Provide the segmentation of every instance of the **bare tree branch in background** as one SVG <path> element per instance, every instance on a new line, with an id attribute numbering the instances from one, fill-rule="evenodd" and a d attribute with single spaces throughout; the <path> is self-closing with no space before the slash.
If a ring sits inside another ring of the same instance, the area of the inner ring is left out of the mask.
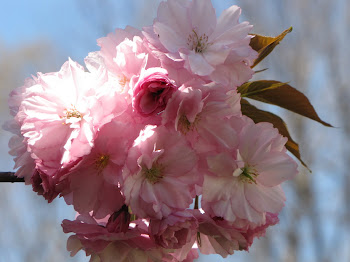
<path id="1" fill-rule="evenodd" d="M 16 177 L 14 172 L 0 172 L 0 182 L 12 182 L 10 183 L 19 182 L 24 182 L 24 179 L 22 178 Z"/>

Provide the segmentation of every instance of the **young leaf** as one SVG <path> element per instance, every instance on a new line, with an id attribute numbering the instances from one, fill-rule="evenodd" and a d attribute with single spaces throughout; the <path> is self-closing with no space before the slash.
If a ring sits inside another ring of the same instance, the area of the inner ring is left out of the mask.
<path id="1" fill-rule="evenodd" d="M 292 27 L 290 27 L 290 28 L 286 30 L 279 35 L 275 37 L 271 37 L 254 34 L 253 33 L 253 37 L 250 42 L 250 45 L 254 50 L 258 52 L 258 56 L 251 67 L 253 68 L 254 67 L 263 60 L 266 56 L 270 54 L 273 50 L 283 39 L 286 35 L 292 31 Z"/>
<path id="2" fill-rule="evenodd" d="M 258 81 L 248 82 L 244 84 L 238 88 L 238 92 L 240 92 L 242 97 L 246 97 L 263 102 L 279 106 L 286 109 L 304 116 L 316 121 L 326 126 L 333 127 L 327 123 L 320 119 L 314 108 L 311 104 L 307 97 L 302 93 L 286 83 L 284 83 L 272 80 L 260 80 Z"/>
<path id="3" fill-rule="evenodd" d="M 242 113 L 252 119 L 256 123 L 263 122 L 267 122 L 272 123 L 274 127 L 278 129 L 281 135 L 288 138 L 288 140 L 285 146 L 287 150 L 291 152 L 301 163 L 304 166 L 311 172 L 310 170 L 301 158 L 299 149 L 299 145 L 293 140 L 290 134 L 284 121 L 278 116 L 272 113 L 265 111 L 259 109 L 252 105 L 245 99 L 241 99 L 241 107 Z"/>

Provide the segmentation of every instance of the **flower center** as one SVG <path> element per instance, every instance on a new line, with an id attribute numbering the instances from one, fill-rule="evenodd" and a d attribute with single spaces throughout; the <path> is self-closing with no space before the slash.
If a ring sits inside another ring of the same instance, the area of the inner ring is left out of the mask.
<path id="1" fill-rule="evenodd" d="M 109 157 L 110 159 L 109 155 L 102 154 L 100 155 L 99 155 L 95 162 L 95 166 L 98 171 L 102 171 L 107 166 L 109 162 Z"/>
<path id="2" fill-rule="evenodd" d="M 202 53 L 205 51 L 209 44 L 208 41 L 208 36 L 205 34 L 199 36 L 195 30 L 193 29 L 191 34 L 188 36 L 187 40 L 187 44 L 190 49 L 190 50 L 194 50 L 197 53 Z"/>
<path id="3" fill-rule="evenodd" d="M 162 166 L 157 164 L 153 164 L 151 169 L 147 169 L 145 166 L 142 170 L 142 171 L 146 178 L 150 183 L 155 184 L 159 182 L 164 176 L 163 174 L 163 170 Z"/>
<path id="4" fill-rule="evenodd" d="M 73 118 L 79 118 L 81 119 L 83 115 L 74 107 L 76 106 L 72 106 L 72 108 L 70 109 L 65 109 L 64 112 L 64 117 L 62 117 L 68 119 Z"/>
<path id="5" fill-rule="evenodd" d="M 190 122 L 186 116 L 186 115 L 182 114 L 178 121 L 177 130 L 186 135 L 189 131 L 193 131 L 196 127 L 197 123 L 200 121 L 200 117 L 201 116 L 197 115 L 194 122 L 192 123 Z"/>
<path id="6" fill-rule="evenodd" d="M 130 80 L 124 75 L 122 75 L 119 79 L 119 84 L 123 87 L 127 86 L 126 85 Z"/>
<path id="7" fill-rule="evenodd" d="M 258 175 L 257 171 L 253 168 L 248 166 L 244 166 L 246 167 L 241 168 L 242 173 L 238 176 L 238 179 L 242 182 L 248 183 L 252 184 L 252 183 L 256 184 L 256 178 Z"/>
<path id="8" fill-rule="evenodd" d="M 191 130 L 193 129 L 193 127 L 185 115 L 182 115 L 179 120 L 178 123 L 178 130 L 184 134 L 185 134 Z"/>

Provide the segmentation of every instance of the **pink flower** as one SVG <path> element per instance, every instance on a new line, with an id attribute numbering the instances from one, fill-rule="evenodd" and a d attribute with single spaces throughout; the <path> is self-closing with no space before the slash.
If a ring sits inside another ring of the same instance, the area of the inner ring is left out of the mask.
<path id="1" fill-rule="evenodd" d="M 246 124 L 239 132 L 238 138 L 239 144 L 237 148 L 228 152 L 224 152 L 207 158 L 210 173 L 205 176 L 203 188 L 202 208 L 212 216 L 223 217 L 226 221 L 234 222 L 237 218 L 241 219 L 245 219 L 257 225 L 261 225 L 266 223 L 266 212 L 275 213 L 279 213 L 284 205 L 285 199 L 284 193 L 280 185 L 284 181 L 291 179 L 297 174 L 297 165 L 293 159 L 288 155 L 284 146 L 288 138 L 282 137 L 272 125 L 268 123 L 262 123 L 256 124 L 251 120 L 245 117 Z"/>
<path id="2" fill-rule="evenodd" d="M 167 217 L 161 220 L 157 220 L 151 219 L 149 228 L 150 236 L 154 239 L 156 244 L 166 249 L 178 249 L 191 242 L 191 241 L 197 232 L 198 224 L 197 219 L 189 212 L 184 211 L 180 211 L 171 214 Z"/>
<path id="3" fill-rule="evenodd" d="M 124 30 L 117 28 L 114 32 L 110 33 L 105 37 L 97 39 L 97 44 L 101 47 L 100 51 L 89 53 L 89 55 L 85 58 L 85 62 L 88 69 L 92 71 L 98 70 L 101 65 L 110 69 L 110 72 L 118 74 L 118 71 L 113 71 L 116 66 L 114 60 L 117 55 L 117 49 L 116 47 L 126 39 L 131 40 L 135 37 L 142 37 L 141 31 L 137 29 L 130 26 L 127 26 Z"/>
<path id="4" fill-rule="evenodd" d="M 146 128 L 135 141 L 134 146 L 130 149 L 126 164 L 123 170 L 123 176 L 122 191 L 125 196 L 127 205 L 131 208 L 133 213 L 142 218 L 148 217 L 156 219 L 161 219 L 169 215 L 174 212 L 183 210 L 189 207 L 192 202 L 195 195 L 195 185 L 199 183 L 200 177 L 197 171 L 197 156 L 189 146 L 186 141 L 179 132 L 169 130 L 162 126 L 155 128 L 152 126 L 147 126 Z"/>
<path id="5" fill-rule="evenodd" d="M 115 81 L 115 85 L 119 88 L 121 93 L 132 96 L 132 86 L 134 86 L 144 68 L 155 67 L 160 66 L 160 62 L 151 56 L 148 50 L 144 45 L 141 32 L 134 28 L 128 26 L 125 30 L 117 29 L 115 33 L 111 33 L 106 37 L 101 38 L 97 40 L 101 50 L 96 52 L 91 53 L 85 58 L 85 62 L 89 70 L 93 72 L 102 67 L 108 71 L 109 77 Z"/>
<path id="6" fill-rule="evenodd" d="M 240 230 L 247 241 L 248 246 L 244 249 L 248 251 L 250 246 L 252 245 L 255 238 L 259 238 L 265 236 L 266 233 L 266 229 L 270 226 L 275 225 L 279 222 L 278 214 L 266 213 L 266 222 L 262 225 L 259 226 L 251 225 L 251 223 L 246 223 L 245 227 L 238 229 Z M 238 223 L 235 223 L 236 226 L 238 226 Z"/>
<path id="7" fill-rule="evenodd" d="M 166 106 L 168 101 L 177 88 L 174 84 L 174 82 L 169 78 L 166 70 L 161 68 L 151 68 L 142 72 L 137 83 L 135 85 L 133 91 L 133 106 L 136 111 L 142 115 L 146 116 L 156 114 L 164 110 Z"/>
<path id="8" fill-rule="evenodd" d="M 37 169 L 31 177 L 30 184 L 31 182 L 33 190 L 35 193 L 36 191 L 38 195 L 41 195 L 50 203 L 57 197 L 60 192 L 58 188 L 58 182 L 56 177 L 54 177 L 48 176 L 38 170 Z"/>
<path id="9" fill-rule="evenodd" d="M 95 218 L 88 215 L 79 215 L 75 221 L 64 220 L 62 224 L 63 230 L 66 233 L 76 233 L 68 238 L 67 249 L 71 252 L 71 256 L 74 256 L 80 249 L 85 250 L 87 256 L 91 255 L 91 261 L 116 261 L 116 259 L 121 262 L 149 262 L 156 261 L 160 262 L 170 257 L 164 250 L 156 247 L 154 243 L 147 234 L 147 227 L 142 220 L 133 221 L 127 232 L 109 232 L 106 226 L 106 219 L 98 221 Z"/>
<path id="10" fill-rule="evenodd" d="M 28 139 L 23 136 L 21 132 L 21 126 L 23 122 L 23 113 L 20 109 L 21 104 L 28 95 L 27 89 L 33 88 L 37 83 L 37 79 L 27 78 L 24 82 L 23 86 L 17 88 L 11 92 L 9 97 L 8 102 L 10 113 L 14 118 L 10 120 L 5 122 L 2 127 L 5 130 L 14 134 L 11 138 L 8 144 L 10 149 L 9 154 L 15 157 L 14 159 L 15 163 L 14 169 L 18 169 L 15 174 L 18 177 L 23 177 L 26 184 L 31 184 L 31 178 L 35 172 L 35 162 L 30 153 L 27 149 Z"/>
<path id="11" fill-rule="evenodd" d="M 197 152 L 207 152 L 215 150 L 222 150 L 222 148 L 233 148 L 238 142 L 235 127 L 237 122 L 233 117 L 241 116 L 240 105 L 240 96 L 234 91 L 229 95 L 217 86 L 204 86 L 194 87 L 190 87 L 182 86 L 173 96 L 169 101 L 167 107 L 162 115 L 162 124 L 181 132 L 191 144 Z M 237 123 L 240 123 L 239 118 Z"/>
<path id="12" fill-rule="evenodd" d="M 210 0 L 195 0 L 191 1 L 185 0 L 181 1 L 169 0 L 167 2 L 163 2 L 159 5 L 158 14 L 153 26 L 154 34 L 146 33 L 145 35 L 150 43 L 155 49 L 159 49 L 165 53 L 167 57 L 175 61 L 184 62 L 185 68 L 197 75 L 204 76 L 210 75 L 215 69 L 219 65 L 224 63 L 230 52 L 244 48 L 249 48 L 249 39 L 251 38 L 248 34 L 252 27 L 247 22 L 239 23 L 240 9 L 236 6 L 232 6 L 223 12 L 217 20 L 215 10 L 212 5 Z"/>
<path id="13" fill-rule="evenodd" d="M 131 220 L 131 216 L 129 212 L 127 205 L 123 205 L 119 210 L 115 212 L 111 215 L 110 216 L 106 225 L 108 232 L 113 233 L 117 233 L 122 232 L 126 233 L 128 231 L 130 222 Z"/>
<path id="14" fill-rule="evenodd" d="M 139 132 L 136 126 L 123 123 L 114 120 L 106 125 L 100 130 L 89 155 L 83 157 L 77 165 L 72 168 L 70 172 L 62 176 L 61 180 L 68 180 L 68 187 L 62 190 L 62 194 L 65 198 L 66 202 L 73 205 L 76 211 L 80 213 L 88 213 L 93 211 L 93 215 L 97 218 L 101 218 L 107 215 L 117 211 L 124 205 L 124 198 L 121 194 L 119 186 L 121 179 L 122 168 L 123 168 L 128 151 Z"/>
<path id="15" fill-rule="evenodd" d="M 215 82 L 228 86 L 233 87 L 237 87 L 250 80 L 253 76 L 255 72 L 251 67 L 253 63 L 257 56 L 257 52 L 254 51 L 249 45 L 250 40 L 251 39 L 247 38 L 243 41 L 247 41 L 244 45 L 242 41 L 242 46 L 241 50 L 233 51 L 229 54 L 227 58 L 223 64 L 217 66 L 210 76 L 210 79 Z"/>
<path id="16" fill-rule="evenodd" d="M 202 254 L 218 254 L 225 258 L 229 255 L 231 255 L 237 250 L 242 250 L 247 248 L 247 242 L 242 233 L 224 220 L 219 218 L 210 218 L 207 214 L 198 212 L 194 213 L 199 223 L 199 229 L 200 235 L 197 240 L 199 249 Z"/>
<path id="17" fill-rule="evenodd" d="M 172 257 L 166 258 L 162 261 L 167 262 L 192 262 L 197 259 L 199 258 L 199 256 L 198 249 L 195 247 L 192 248 L 192 244 L 196 241 L 194 240 L 190 243 L 186 245 L 179 249 L 174 250 L 174 252 L 168 254 L 172 256 Z"/>
<path id="18" fill-rule="evenodd" d="M 36 167 L 46 174 L 52 176 L 60 170 L 65 168 L 81 157 L 88 154 L 90 151 L 98 130 L 105 124 L 109 122 L 116 116 L 125 111 L 126 105 L 125 99 L 116 95 L 116 91 L 109 85 L 107 75 L 102 71 L 98 75 L 85 72 L 84 68 L 69 59 L 62 67 L 59 73 L 39 74 L 36 85 L 26 89 L 26 94 L 22 102 L 18 113 L 21 117 L 21 132 L 28 142 L 29 151 L 31 152 L 31 156 L 35 159 Z"/>
<path id="19" fill-rule="evenodd" d="M 15 162 L 14 169 L 17 169 L 15 175 L 16 177 L 24 178 L 26 185 L 31 184 L 31 178 L 34 174 L 36 172 L 35 167 L 35 161 L 31 156 L 27 149 L 27 139 L 22 136 L 20 130 L 20 125 L 17 121 L 13 120 L 9 120 L 2 126 L 4 130 L 14 133 L 14 134 L 10 139 L 8 145 L 10 149 L 9 154 L 15 157 L 14 160 Z"/>

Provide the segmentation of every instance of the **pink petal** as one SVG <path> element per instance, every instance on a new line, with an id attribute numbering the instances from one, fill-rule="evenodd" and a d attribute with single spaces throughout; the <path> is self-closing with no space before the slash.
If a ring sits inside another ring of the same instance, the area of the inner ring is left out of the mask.
<path id="1" fill-rule="evenodd" d="M 188 59 L 189 66 L 192 72 L 201 76 L 205 76 L 210 74 L 214 71 L 214 67 L 211 66 L 205 59 L 203 55 L 199 53 L 195 53 L 193 50 L 192 53 L 191 51 L 187 57 Z"/>
<path id="2" fill-rule="evenodd" d="M 193 31 L 194 29 L 199 36 L 205 34 L 208 36 L 213 32 L 216 26 L 216 15 L 215 10 L 212 5 L 211 0 L 193 0 L 192 3 L 191 10 L 189 15 L 191 18 Z"/>
<path id="3" fill-rule="evenodd" d="M 277 152 L 271 152 L 265 159 L 256 166 L 258 170 L 259 174 L 256 180 L 263 185 L 269 187 L 273 187 L 278 185 L 287 180 L 293 179 L 297 173 L 297 165 L 295 161 L 291 157 L 285 153 Z"/>
<path id="4" fill-rule="evenodd" d="M 183 35 L 180 35 L 176 32 L 169 26 L 162 23 L 157 22 L 154 24 L 154 28 L 155 32 L 159 35 L 159 38 L 161 42 L 169 51 L 173 53 L 178 52 L 178 50 L 182 47 L 183 47 L 187 46 L 186 39 Z"/>
<path id="5" fill-rule="evenodd" d="M 272 187 L 267 188 L 263 186 L 250 184 L 246 184 L 245 188 L 246 192 L 246 197 L 249 202 L 254 208 L 260 212 L 264 212 L 279 213 L 283 207 L 286 199 L 283 191 L 280 186 Z"/>

